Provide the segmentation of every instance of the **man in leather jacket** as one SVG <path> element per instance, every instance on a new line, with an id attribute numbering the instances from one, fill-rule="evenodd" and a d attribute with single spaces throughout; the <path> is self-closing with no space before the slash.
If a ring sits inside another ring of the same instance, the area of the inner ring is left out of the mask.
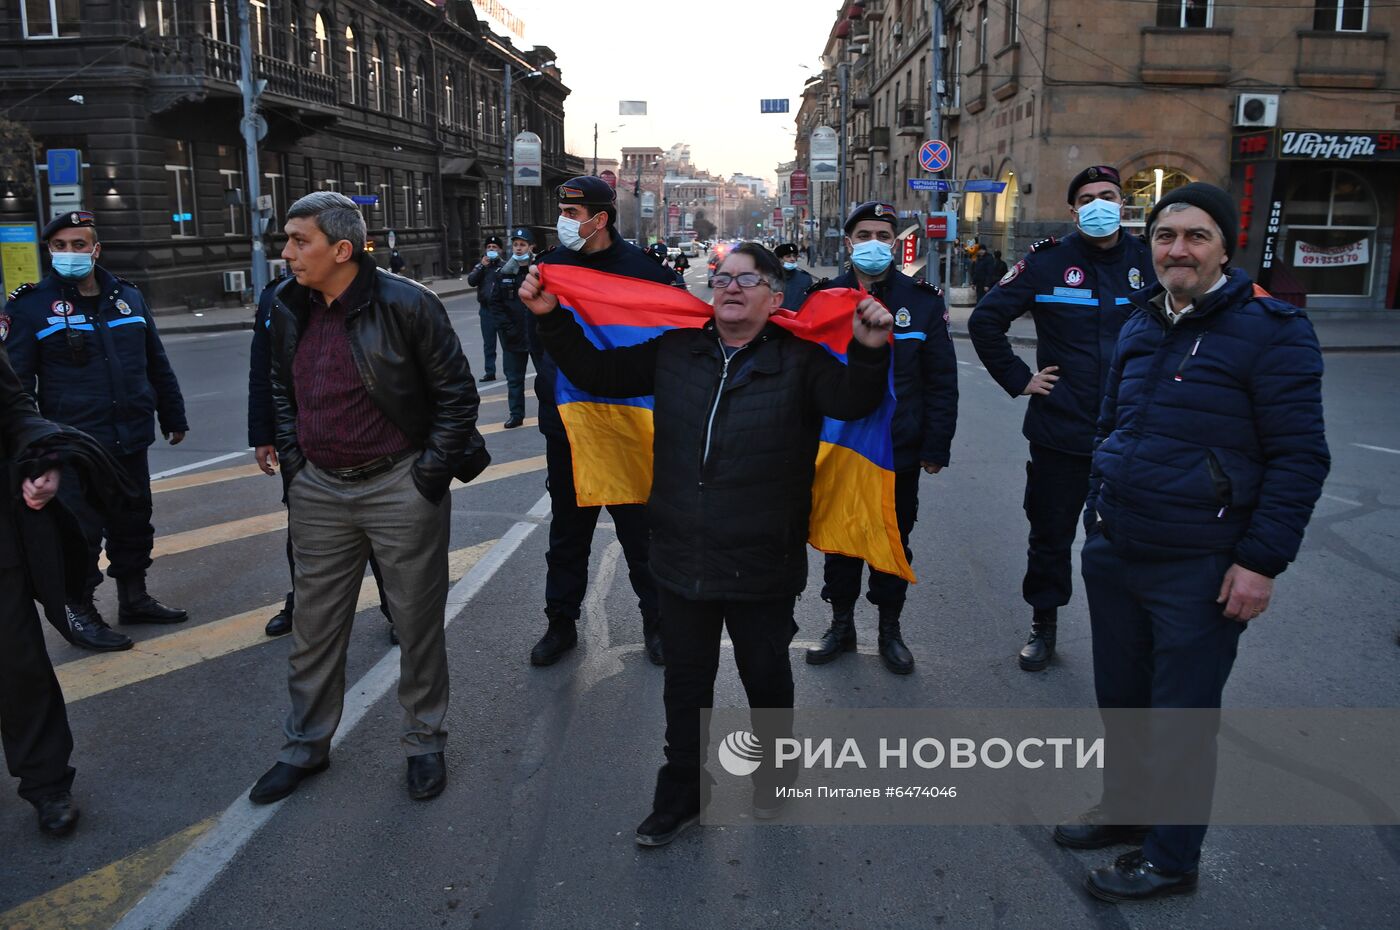
<path id="1" fill-rule="evenodd" d="M 271 312 L 272 388 L 276 414 L 276 450 L 286 475 L 298 602 L 289 667 L 290 710 L 285 725 L 286 741 L 275 765 L 254 786 L 249 799 L 266 804 L 291 794 L 303 779 L 324 769 L 343 703 L 345 655 L 368 554 L 377 555 L 402 646 L 399 698 L 405 712 L 403 743 L 408 759 L 408 790 L 415 800 L 437 796 L 446 784 L 444 722 L 448 697 L 448 674 L 443 630 L 451 501 L 448 486 L 468 455 L 482 444 L 475 427 L 479 399 L 467 360 L 440 300 L 423 286 L 380 270 L 364 252 L 367 230 L 356 205 L 342 194 L 320 191 L 301 198 L 288 211 L 284 256 L 295 279 L 277 287 Z"/>

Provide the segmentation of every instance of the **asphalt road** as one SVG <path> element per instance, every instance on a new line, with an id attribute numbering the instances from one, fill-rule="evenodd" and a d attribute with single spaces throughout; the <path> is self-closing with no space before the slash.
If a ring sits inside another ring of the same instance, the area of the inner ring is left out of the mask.
<path id="1" fill-rule="evenodd" d="M 532 669 L 525 658 L 542 629 L 546 505 L 541 436 L 531 427 L 486 436 L 496 464 L 485 480 L 453 493 L 454 598 L 462 606 L 447 630 L 453 684 L 446 793 L 427 804 L 407 799 L 392 678 L 396 664 L 369 585 L 350 648 L 348 714 L 329 770 L 279 806 L 251 809 L 243 797 L 280 748 L 288 639 L 265 639 L 260 628 L 288 587 L 279 481 L 250 473 L 245 431 L 247 332 L 167 339 L 194 426 L 184 445 L 152 449 L 154 473 L 206 463 L 158 482 L 152 592 L 192 613 L 183 628 L 135 628 L 136 650 L 102 657 L 75 650 L 50 633 L 50 648 L 68 696 L 83 821 L 74 838 L 54 842 L 35 831 L 32 808 L 12 795 L 0 802 L 0 928 L 137 926 L 190 928 L 377 927 L 601 928 L 606 927 L 1400 927 L 1400 828 L 1215 828 L 1208 835 L 1197 896 L 1137 906 L 1108 907 L 1082 892 L 1082 875 L 1120 850 L 1076 854 L 1054 846 L 1045 827 L 700 827 L 659 851 L 636 848 L 632 831 L 647 813 L 662 746 L 661 673 L 642 654 L 639 617 L 607 516 L 598 530 L 580 648 L 553 668 Z M 860 652 L 822 669 L 804 665 L 799 651 L 827 625 L 816 553 L 793 652 L 799 706 L 946 707 L 1093 706 L 1088 629 L 1082 590 L 1062 613 L 1059 658 L 1046 673 L 1024 674 L 1014 662 L 1030 617 L 1018 594 L 1024 554 L 1022 409 L 981 372 L 969 344 L 959 342 L 961 409 L 951 468 L 923 479 L 905 636 L 919 663 L 911 677 L 888 675 L 874 654 L 874 608 L 859 608 Z M 1396 707 L 1400 586 L 1400 420 L 1379 389 L 1394 380 L 1395 355 L 1329 356 L 1325 400 L 1334 467 L 1297 564 L 1279 579 L 1273 609 L 1246 634 L 1226 697 L 1228 705 L 1272 707 Z M 474 300 L 455 297 L 448 305 L 476 371 L 481 345 Z M 482 424 L 497 427 L 505 418 L 503 383 L 483 386 Z M 742 707 L 744 694 L 728 657 L 721 667 L 716 703 Z M 99 604 L 112 617 L 116 597 L 107 583 Z M 706 297 L 702 262 L 692 290 Z"/>

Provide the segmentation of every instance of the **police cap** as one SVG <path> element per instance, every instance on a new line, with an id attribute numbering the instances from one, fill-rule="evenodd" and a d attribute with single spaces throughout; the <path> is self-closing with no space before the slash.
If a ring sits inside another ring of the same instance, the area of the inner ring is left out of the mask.
<path id="1" fill-rule="evenodd" d="M 491 245 L 502 246 L 503 244 L 501 239 L 494 235 L 486 237 L 485 245 L 489 246 Z"/>
<path id="2" fill-rule="evenodd" d="M 557 200 L 562 205 L 572 204 L 598 208 L 616 209 L 616 196 L 613 187 L 601 178 L 594 176 L 579 176 L 566 181 L 557 188 Z"/>
<path id="3" fill-rule="evenodd" d="M 521 240 L 533 245 L 535 244 L 534 235 L 530 229 L 523 227 L 519 227 L 512 230 L 510 235 L 512 240 Z"/>
<path id="4" fill-rule="evenodd" d="M 649 247 L 649 251 L 656 255 L 664 257 L 669 255 L 668 247 L 661 241 L 653 242 Z"/>
<path id="5" fill-rule="evenodd" d="M 788 255 L 795 255 L 799 254 L 799 248 L 793 243 L 781 243 L 775 250 L 775 255 L 780 259 Z"/>
<path id="6" fill-rule="evenodd" d="M 72 211 L 61 214 L 50 221 L 43 229 L 41 239 L 46 242 L 55 234 L 62 230 L 72 228 L 96 228 L 95 215 L 87 211 Z"/>
<path id="7" fill-rule="evenodd" d="M 897 211 L 892 204 L 880 201 L 870 201 L 858 205 L 851 213 L 847 219 L 843 230 L 848 236 L 857 224 L 866 220 L 877 220 L 889 223 L 893 230 L 897 227 Z"/>
<path id="8" fill-rule="evenodd" d="M 1121 189 L 1122 185 L 1120 173 L 1114 167 L 1103 165 L 1089 166 L 1076 174 L 1070 183 L 1067 195 L 1067 202 L 1073 206 L 1079 189 L 1088 184 L 1099 182 L 1109 182 Z"/>

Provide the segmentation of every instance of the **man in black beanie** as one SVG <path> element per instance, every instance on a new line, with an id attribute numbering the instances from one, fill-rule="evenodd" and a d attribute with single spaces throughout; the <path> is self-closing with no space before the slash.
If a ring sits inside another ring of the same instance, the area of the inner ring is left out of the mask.
<path id="1" fill-rule="evenodd" d="M 1086 505 L 1082 571 L 1090 610 L 1096 695 L 1104 716 L 1108 755 L 1102 802 L 1076 822 L 1055 828 L 1056 842 L 1080 850 L 1128 843 L 1141 846 L 1087 876 L 1088 891 L 1106 901 L 1131 901 L 1194 891 L 1214 786 L 1217 721 L 1183 731 L 1178 713 L 1126 720 L 1122 709 L 1218 708 L 1243 629 L 1269 609 L 1275 577 L 1295 558 L 1330 465 L 1321 403 L 1322 358 L 1313 328 L 1303 312 L 1258 290 L 1243 271 L 1227 267 L 1238 227 L 1236 209 L 1225 190 L 1194 182 L 1163 196 L 1148 216 L 1148 237 L 1159 285 L 1132 295 L 1136 311 L 1121 330 L 1098 426 Z M 1173 825 L 1148 827 L 1134 796 L 1150 796 Z M 1143 751 L 1116 751 L 1145 738 Z"/>

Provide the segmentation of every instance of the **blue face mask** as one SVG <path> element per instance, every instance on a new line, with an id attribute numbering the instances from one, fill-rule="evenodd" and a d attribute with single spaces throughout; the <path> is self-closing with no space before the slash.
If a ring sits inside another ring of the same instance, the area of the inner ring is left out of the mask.
<path id="1" fill-rule="evenodd" d="M 795 262 L 784 262 L 783 267 L 785 270 L 792 271 L 796 270 L 798 268 L 798 264 Z"/>
<path id="2" fill-rule="evenodd" d="M 496 260 L 499 256 L 499 252 L 495 250 L 486 250 L 486 257 L 490 260 Z"/>
<path id="3" fill-rule="evenodd" d="M 877 275 L 882 273 L 891 265 L 893 258 L 892 248 L 889 244 L 871 239 L 860 243 L 854 246 L 852 253 L 852 262 L 859 271 L 869 275 Z"/>
<path id="4" fill-rule="evenodd" d="M 94 258 L 91 253 L 65 252 L 63 253 L 51 253 L 51 261 L 54 272 L 60 277 L 70 280 L 83 280 L 92 272 L 94 265 Z"/>
<path id="5" fill-rule="evenodd" d="M 1121 204 L 1100 198 L 1083 205 L 1077 210 L 1077 222 L 1080 229 L 1085 235 L 1095 238 L 1106 238 L 1115 234 L 1121 227 Z"/>

